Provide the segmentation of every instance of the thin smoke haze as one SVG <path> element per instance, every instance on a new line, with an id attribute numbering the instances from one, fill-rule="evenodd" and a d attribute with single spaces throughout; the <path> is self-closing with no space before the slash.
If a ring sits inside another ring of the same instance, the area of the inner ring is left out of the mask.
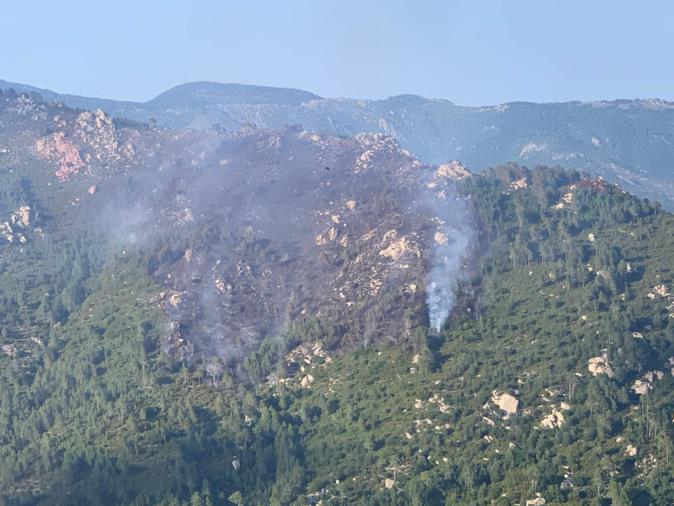
<path id="1" fill-rule="evenodd" d="M 426 295 L 430 326 L 439 333 L 451 313 L 455 300 L 455 294 L 458 284 L 466 275 L 465 264 L 474 240 L 474 231 L 466 200 L 454 195 L 443 199 L 436 200 L 434 206 L 439 226 L 434 238 L 433 245 L 429 258 L 429 268 L 427 276 Z"/>

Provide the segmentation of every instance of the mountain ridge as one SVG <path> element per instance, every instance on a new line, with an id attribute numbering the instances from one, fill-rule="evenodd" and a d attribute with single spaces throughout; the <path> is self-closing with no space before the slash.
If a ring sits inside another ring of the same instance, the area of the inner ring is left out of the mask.
<path id="1" fill-rule="evenodd" d="M 22 83 L 0 79 L 0 89 L 5 90 L 12 88 L 19 93 L 24 92 L 31 92 L 44 93 L 44 98 L 60 100 L 56 97 L 66 97 L 71 99 L 96 100 L 128 104 L 144 105 L 152 102 L 161 96 L 174 90 L 202 86 L 212 86 L 220 88 L 232 87 L 276 91 L 283 91 L 306 95 L 312 99 L 333 100 L 343 100 L 359 102 L 385 102 L 408 97 L 414 99 L 422 99 L 426 102 L 436 102 L 445 103 L 468 109 L 491 109 L 511 105 L 564 105 L 568 104 L 600 106 L 604 105 L 631 104 L 654 108 L 659 106 L 663 108 L 674 108 L 674 101 L 655 97 L 614 98 L 610 99 L 544 101 L 512 100 L 492 104 L 474 105 L 466 105 L 458 104 L 450 99 L 439 97 L 429 97 L 415 93 L 403 92 L 383 98 L 361 98 L 342 96 L 322 96 L 301 88 L 270 85 L 261 85 L 238 82 L 225 82 L 209 80 L 188 81 L 174 85 L 146 100 L 111 99 L 89 95 L 78 95 Z"/>
<path id="2" fill-rule="evenodd" d="M 205 82 L 180 84 L 144 103 L 128 102 L 63 95 L 22 85 L 15 85 L 20 92 L 41 92 L 47 100 L 62 100 L 66 105 L 92 110 L 101 108 L 113 116 L 144 122 L 153 121 L 164 127 L 203 130 L 233 130 L 252 124 L 262 128 L 279 129 L 295 124 L 309 131 L 333 135 L 353 136 L 362 132 L 378 132 L 392 136 L 424 163 L 438 164 L 457 158 L 477 173 L 490 166 L 513 161 L 525 164 L 563 165 L 571 169 L 584 170 L 619 184 L 636 195 L 660 201 L 669 209 L 674 209 L 674 174 L 670 162 L 674 156 L 674 103 L 658 99 L 645 99 L 584 102 L 580 101 L 553 103 L 516 102 L 482 107 L 461 106 L 442 99 L 430 99 L 413 95 L 401 95 L 381 100 L 362 100 L 346 98 L 324 98 L 309 92 L 294 89 Z M 10 88 L 12 83 L 2 82 L 0 88 Z"/>

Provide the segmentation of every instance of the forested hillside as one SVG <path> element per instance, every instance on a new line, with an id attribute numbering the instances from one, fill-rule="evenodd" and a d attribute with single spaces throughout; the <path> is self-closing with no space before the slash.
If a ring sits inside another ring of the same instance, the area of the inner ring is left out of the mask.
<path id="1" fill-rule="evenodd" d="M 641 200 L 597 177 L 558 168 L 502 165 L 473 176 L 457 163 L 425 167 L 388 137 L 371 135 L 350 139 L 321 136 L 292 128 L 277 132 L 248 128 L 229 135 L 173 132 L 12 95 L 0 108 L 0 243 L 0 503 L 9 505 L 408 504 L 561 504 L 668 505 L 674 503 L 672 452 L 674 405 L 674 216 L 653 202 Z M 446 321 L 428 313 L 437 293 L 428 287 L 442 279 L 450 283 L 439 301 L 452 311 Z"/>

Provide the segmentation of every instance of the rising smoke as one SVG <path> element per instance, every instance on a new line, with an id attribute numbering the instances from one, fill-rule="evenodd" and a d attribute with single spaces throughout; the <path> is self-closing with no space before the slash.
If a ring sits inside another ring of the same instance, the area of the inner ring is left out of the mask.
<path id="1" fill-rule="evenodd" d="M 440 192 L 439 197 L 435 194 L 430 200 L 429 207 L 436 217 L 437 229 L 433 238 L 431 251 L 428 257 L 429 265 L 426 282 L 426 300 L 428 308 L 430 325 L 436 332 L 440 331 L 451 313 L 455 300 L 457 287 L 461 281 L 467 277 L 467 264 L 472 248 L 475 236 L 467 200 L 457 195 L 455 188 L 449 187 Z"/>

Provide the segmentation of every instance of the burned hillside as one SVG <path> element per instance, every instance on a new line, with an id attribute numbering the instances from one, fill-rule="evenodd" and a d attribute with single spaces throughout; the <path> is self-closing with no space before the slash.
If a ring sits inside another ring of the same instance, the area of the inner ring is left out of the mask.
<path id="1" fill-rule="evenodd" d="M 16 202 L 40 211 L 40 233 L 48 236 L 84 233 L 95 241 L 101 266 L 109 255 L 142 255 L 148 272 L 161 288 L 152 301 L 164 310 L 170 322 L 164 333 L 163 348 L 176 358 L 212 357 L 239 359 L 264 337 L 274 336 L 293 322 L 316 317 L 333 325 L 344 345 L 406 339 L 415 326 L 428 324 L 427 306 L 431 305 L 433 324 L 444 321 L 473 236 L 466 204 L 455 195 L 454 183 L 470 174 L 457 162 L 433 168 L 422 164 L 387 135 L 363 134 L 350 138 L 320 135 L 294 127 L 279 132 L 249 128 L 226 134 L 166 130 L 109 117 L 103 112 L 78 111 L 25 96 L 3 95 L 2 126 L 5 169 L 31 178 L 31 202 Z M 429 277 L 437 275 L 443 289 L 427 293 L 427 286 L 440 286 Z"/>
<path id="2" fill-rule="evenodd" d="M 153 210 L 127 232 L 142 245 L 147 234 L 155 252 L 147 263 L 151 273 L 166 289 L 157 298 L 173 322 L 168 348 L 182 357 L 205 351 L 225 359 L 236 358 L 265 336 L 272 336 L 294 321 L 317 317 L 338 326 L 341 342 L 359 344 L 387 339 L 394 341 L 406 338 L 413 327 L 427 323 L 425 289 L 430 252 L 450 241 L 445 231 L 456 228 L 438 216 L 437 208 L 455 207 L 451 178 L 419 163 L 385 136 L 363 135 L 353 139 L 326 137 L 291 129 L 284 132 L 252 131 L 224 139 L 203 164 L 165 169 L 160 183 L 149 187 L 150 202 L 142 207 Z"/>

